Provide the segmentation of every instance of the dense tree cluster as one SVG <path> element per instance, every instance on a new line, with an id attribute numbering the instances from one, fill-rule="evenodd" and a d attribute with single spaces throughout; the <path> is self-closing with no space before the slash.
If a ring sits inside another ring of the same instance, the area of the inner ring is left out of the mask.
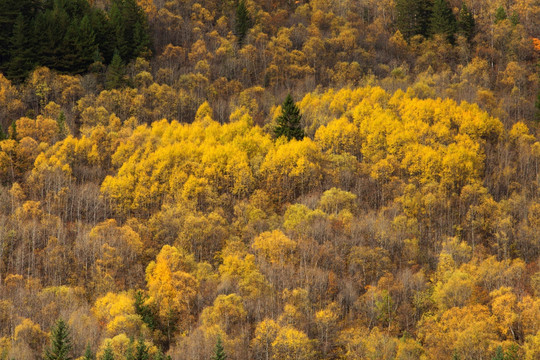
<path id="1" fill-rule="evenodd" d="M 15 63 L 42 53 L 36 48 L 20 56 L 2 52 L 0 84 L 0 360 L 19 359 L 270 359 L 537 359 L 540 355 L 540 175 L 540 144 L 537 114 L 540 7 L 533 0 L 499 1 L 401 1 L 176 0 L 8 1 L 0 4 L 0 46 L 34 44 L 36 25 L 54 15 L 65 20 L 66 33 L 55 33 L 57 45 L 74 34 L 78 41 L 92 32 L 98 56 L 79 68 L 67 69 L 32 60 L 26 68 Z M 72 47 L 56 60 L 80 59 Z M 100 39 L 99 26 L 101 19 L 108 29 Z M 74 29 L 89 21 L 91 32 Z M 428 13 L 424 19 L 408 12 Z M 155 55 L 146 51 L 151 41 Z"/>
<path id="2" fill-rule="evenodd" d="M 61 315 L 72 327 L 73 353 L 82 354 L 88 345 L 98 356 L 120 358 L 140 347 L 132 339 L 145 338 L 144 348 L 153 356 L 165 351 L 174 358 L 208 358 L 226 353 L 231 358 L 334 358 L 391 358 L 424 354 L 427 358 L 443 358 L 453 352 L 465 360 L 512 351 L 532 359 L 537 352 L 539 307 L 537 269 L 539 223 L 538 180 L 539 142 L 522 121 L 505 130 L 501 122 L 471 104 L 438 99 L 417 99 L 413 90 L 391 94 L 376 86 L 308 94 L 298 104 L 306 131 L 314 133 L 300 140 L 279 138 L 255 125 L 247 107 L 237 108 L 226 125 L 213 121 L 209 104 L 202 104 L 192 125 L 164 120 L 143 126 L 135 116 L 122 121 L 115 115 L 105 116 L 101 124 L 86 124 L 82 136 L 59 139 L 57 122 L 40 116 L 43 126 L 50 122 L 51 133 L 33 131 L 34 120 L 19 119 L 17 138 L 1 141 L 2 173 L 6 174 L 2 200 L 2 280 L 3 352 L 33 358 L 47 342 L 44 331 Z M 224 341 L 221 349 L 214 348 L 218 337 Z M 31 333 L 22 339 L 23 325 Z"/>
<path id="3" fill-rule="evenodd" d="M 112 0 L 108 6 L 107 11 L 91 6 L 88 0 L 7 0 L 0 2 L 0 70 L 11 80 L 22 81 L 36 66 L 45 66 L 66 73 L 83 73 L 88 71 L 90 66 L 95 63 L 109 63 L 112 59 L 115 48 L 126 62 L 140 55 L 148 54 L 150 43 L 146 16 L 135 0 Z"/>

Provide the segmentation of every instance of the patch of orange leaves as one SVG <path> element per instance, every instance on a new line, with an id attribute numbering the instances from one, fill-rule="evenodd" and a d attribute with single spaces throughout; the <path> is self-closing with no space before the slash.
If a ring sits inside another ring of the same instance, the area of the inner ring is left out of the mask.
<path id="1" fill-rule="evenodd" d="M 531 39 L 533 40 L 533 45 L 535 50 L 540 52 L 540 39 L 536 38 Z"/>

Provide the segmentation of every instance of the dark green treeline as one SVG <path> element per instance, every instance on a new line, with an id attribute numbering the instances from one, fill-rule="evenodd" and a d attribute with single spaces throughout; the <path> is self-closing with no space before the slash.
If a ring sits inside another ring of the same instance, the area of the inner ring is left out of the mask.
<path id="1" fill-rule="evenodd" d="M 124 62 L 148 53 L 150 48 L 147 19 L 144 13 L 134 0 L 113 0 L 108 8 L 104 10 L 92 7 L 87 0 L 1 0 L 0 5 L 0 71 L 10 79 L 16 81 L 22 81 L 32 69 L 38 66 L 46 66 L 59 72 L 75 74 L 88 71 L 90 65 L 96 62 L 110 64 L 116 49 Z"/>

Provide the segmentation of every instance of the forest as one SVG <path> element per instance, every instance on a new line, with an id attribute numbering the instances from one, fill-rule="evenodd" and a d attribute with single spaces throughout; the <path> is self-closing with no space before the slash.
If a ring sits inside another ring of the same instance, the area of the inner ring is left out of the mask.
<path id="1" fill-rule="evenodd" d="M 381 360 L 535 360 L 540 358 L 540 1 L 531 0 L 0 0 L 0 360 Z"/>

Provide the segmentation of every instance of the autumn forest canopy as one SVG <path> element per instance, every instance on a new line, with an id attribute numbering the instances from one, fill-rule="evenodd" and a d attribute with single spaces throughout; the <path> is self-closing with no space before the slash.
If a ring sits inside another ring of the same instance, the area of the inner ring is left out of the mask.
<path id="1" fill-rule="evenodd" d="M 0 360 L 166 360 L 299 360 L 436 359 L 535 360 L 540 358 L 540 5 L 537 0 L 225 0 L 0 0 Z"/>

